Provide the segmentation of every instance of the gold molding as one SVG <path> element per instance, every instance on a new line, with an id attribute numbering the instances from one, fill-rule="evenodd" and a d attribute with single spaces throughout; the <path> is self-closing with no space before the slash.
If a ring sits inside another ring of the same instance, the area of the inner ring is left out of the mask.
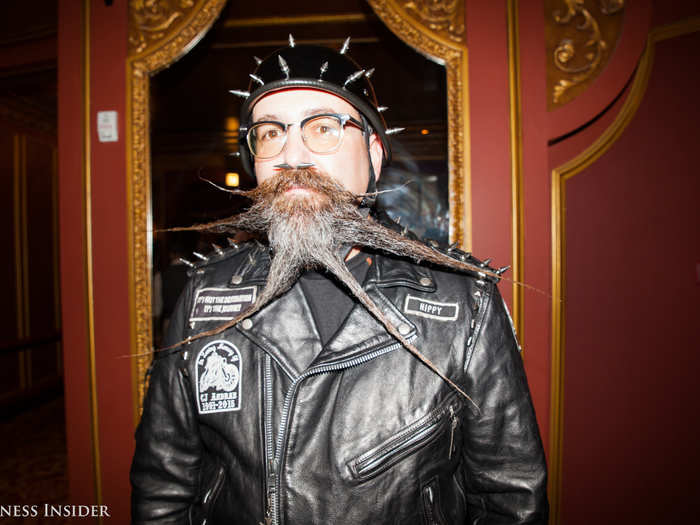
<path id="1" fill-rule="evenodd" d="M 134 422 L 138 422 L 146 386 L 142 380 L 149 365 L 153 341 L 152 331 L 151 274 L 151 199 L 149 98 L 150 76 L 173 63 L 190 50 L 206 33 L 223 9 L 226 0 L 171 1 L 151 6 L 157 11 L 150 20 L 152 28 L 145 27 L 144 10 L 147 6 L 140 0 L 131 0 L 129 5 L 130 42 L 127 64 L 126 152 L 127 167 L 128 231 L 132 233 L 129 242 L 129 283 L 131 327 L 132 369 L 132 391 L 134 403 Z"/>
<path id="2" fill-rule="evenodd" d="M 228 19 L 223 22 L 223 27 L 228 28 L 271 27 L 276 26 L 299 25 L 318 24 L 367 22 L 370 18 L 364 13 L 356 13 L 329 14 L 311 15 L 257 17 L 233 19 Z"/>
<path id="3" fill-rule="evenodd" d="M 550 0 L 546 2 L 547 19 L 547 46 L 549 58 L 547 72 L 548 92 L 552 93 L 547 105 L 550 110 L 568 103 L 581 93 L 605 67 L 612 49 L 622 33 L 622 16 L 614 16 L 624 10 L 624 0 L 602 0 L 598 3 L 590 2 L 593 7 L 587 6 L 585 0 Z M 584 60 L 576 60 L 579 53 Z M 563 2 L 565 9 L 561 9 Z"/>
<path id="4" fill-rule="evenodd" d="M 700 17 L 696 17 L 653 29 L 650 33 L 633 81 L 626 99 L 615 119 L 597 140 L 576 157 L 556 168 L 552 172 L 551 214 L 552 226 L 552 327 L 551 374 L 549 481 L 550 513 L 550 524 L 557 525 L 560 521 L 563 444 L 565 340 L 565 268 L 566 224 L 565 220 L 566 200 L 566 182 L 591 165 L 612 147 L 632 120 L 644 96 L 653 66 L 655 45 L 660 41 L 700 31 Z"/>
<path id="5" fill-rule="evenodd" d="M 524 248 L 523 225 L 524 227 L 522 164 L 522 116 L 520 76 L 519 41 L 518 25 L 519 21 L 519 0 L 507 0 L 508 56 L 510 133 L 511 174 L 512 262 L 512 313 L 514 327 L 522 348 L 524 348 L 524 288 L 517 283 L 524 282 Z"/>
<path id="6" fill-rule="evenodd" d="M 425 2 L 411 2 L 401 1 L 403 8 L 394 0 L 367 0 L 374 11 L 387 27 L 405 43 L 429 58 L 445 65 L 447 78 L 448 113 L 447 117 L 448 129 L 449 199 L 450 221 L 450 242 L 457 242 L 466 250 L 471 250 L 471 219 L 470 134 L 468 78 L 468 53 L 463 39 L 456 43 L 449 35 L 449 31 L 446 27 L 438 32 L 412 16 L 407 15 L 407 4 L 421 4 Z"/>
<path id="7" fill-rule="evenodd" d="M 465 45 L 466 41 L 465 26 L 465 17 L 464 13 L 465 3 L 463 0 L 446 0 L 438 2 L 431 0 L 399 0 L 400 7 L 413 18 L 426 28 L 458 44 Z"/>
<path id="8" fill-rule="evenodd" d="M 85 297 L 87 341 L 87 353 L 89 388 L 89 398 L 91 421 L 91 430 L 94 480 L 95 486 L 95 500 L 98 505 L 102 503 L 102 489 L 98 408 L 95 353 L 94 284 L 92 237 L 91 174 L 91 71 L 90 66 L 91 52 L 90 48 L 91 34 L 90 18 L 91 18 L 90 0 L 83 0 L 82 17 L 82 67 L 83 99 L 82 116 L 83 120 L 82 139 L 82 170 L 83 208 L 82 212 L 84 221 L 83 239 L 85 248 L 83 264 L 85 271 Z M 102 522 L 102 518 L 98 518 L 98 523 Z"/>

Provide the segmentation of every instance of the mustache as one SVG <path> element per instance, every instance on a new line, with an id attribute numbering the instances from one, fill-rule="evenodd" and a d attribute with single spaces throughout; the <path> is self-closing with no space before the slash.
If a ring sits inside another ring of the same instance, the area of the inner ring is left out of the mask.
<path id="1" fill-rule="evenodd" d="M 402 335 L 370 298 L 345 265 L 343 247 L 358 246 L 410 259 L 420 264 L 426 262 L 436 266 L 473 274 L 482 280 L 488 276 L 497 279 L 506 268 L 497 271 L 446 255 L 433 246 L 429 246 L 410 236 L 406 229 L 398 232 L 381 224 L 370 215 L 365 214 L 358 205 L 365 195 L 351 193 L 329 176 L 313 168 L 283 169 L 251 190 L 229 190 L 252 200 L 251 206 L 242 213 L 212 222 L 185 227 L 172 228 L 165 231 L 207 231 L 219 233 L 233 233 L 241 230 L 267 237 L 272 255 L 267 281 L 256 300 L 249 308 L 232 319 L 212 329 L 198 333 L 158 351 L 170 349 L 221 333 L 254 314 L 291 288 L 303 272 L 310 269 L 325 269 L 338 279 L 345 287 L 409 352 L 469 401 L 478 414 L 479 408 L 469 396 Z"/>

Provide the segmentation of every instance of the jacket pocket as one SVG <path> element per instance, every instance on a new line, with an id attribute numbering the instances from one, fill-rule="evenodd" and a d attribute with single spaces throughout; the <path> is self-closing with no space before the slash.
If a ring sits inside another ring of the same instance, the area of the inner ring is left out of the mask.
<path id="1" fill-rule="evenodd" d="M 458 407 L 457 402 L 451 397 L 448 402 L 443 404 L 376 447 L 351 460 L 348 465 L 354 478 L 360 480 L 364 480 L 374 477 L 438 438 L 448 427 L 453 430 L 456 426 Z"/>
<path id="2" fill-rule="evenodd" d="M 434 478 L 422 488 L 422 499 L 424 519 L 424 523 L 427 525 L 444 525 L 446 522 L 441 512 L 439 483 L 437 478 Z"/>
<path id="3" fill-rule="evenodd" d="M 225 470 L 223 466 L 218 466 L 213 480 L 207 489 L 202 495 L 200 501 L 199 512 L 193 512 L 196 510 L 192 508 L 190 510 L 190 525 L 206 525 L 210 516 L 217 498 L 223 486 L 225 478 Z"/>

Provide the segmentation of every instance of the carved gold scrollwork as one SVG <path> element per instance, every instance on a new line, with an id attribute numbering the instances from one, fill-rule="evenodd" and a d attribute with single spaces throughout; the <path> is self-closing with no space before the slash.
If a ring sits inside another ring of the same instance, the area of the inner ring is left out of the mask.
<path id="1" fill-rule="evenodd" d="M 548 70 L 548 78 L 552 95 L 551 105 L 561 105 L 573 99 L 580 91 L 571 88 L 587 85 L 601 70 L 609 57 L 610 50 L 619 36 L 621 25 L 619 16 L 609 23 L 605 19 L 605 29 L 602 28 L 603 16 L 612 17 L 624 9 L 624 0 L 600 0 L 595 8 L 587 6 L 586 0 L 564 0 L 566 10 L 557 9 L 547 10 L 552 13 L 551 19 L 556 25 L 565 27 L 564 33 L 552 47 L 552 63 L 556 71 L 554 75 Z M 551 27 L 548 27 L 548 45 L 560 32 Z"/>
<path id="2" fill-rule="evenodd" d="M 129 40 L 127 112 L 127 161 L 131 233 L 130 246 L 132 257 L 130 276 L 133 306 L 132 329 L 132 346 L 135 356 L 133 369 L 135 412 L 139 414 L 146 387 L 142 380 L 151 360 L 153 341 L 152 334 L 151 273 L 150 256 L 151 236 L 149 232 L 151 204 L 150 184 L 149 103 L 150 76 L 183 56 L 209 29 L 222 10 L 226 0 L 131 0 L 129 4 Z"/>
<path id="3" fill-rule="evenodd" d="M 400 4 L 405 10 L 414 16 L 429 29 L 450 39 L 459 43 L 463 43 L 465 36 L 464 13 L 464 0 L 403 0 Z"/>

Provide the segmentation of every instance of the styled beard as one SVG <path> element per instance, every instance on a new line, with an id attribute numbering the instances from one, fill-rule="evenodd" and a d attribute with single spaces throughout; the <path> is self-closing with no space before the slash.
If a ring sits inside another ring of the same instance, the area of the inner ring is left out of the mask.
<path id="1" fill-rule="evenodd" d="M 217 221 L 183 228 L 173 228 L 167 231 L 203 230 L 221 233 L 232 233 L 242 230 L 266 237 L 272 252 L 272 259 L 266 284 L 251 307 L 231 320 L 213 329 L 198 333 L 168 348 L 174 347 L 223 332 L 254 313 L 291 288 L 305 270 L 322 269 L 331 272 L 370 313 L 411 353 L 462 395 L 469 400 L 478 412 L 479 408 L 465 392 L 444 374 L 410 342 L 406 339 L 373 302 L 345 265 L 344 258 L 347 248 L 360 246 L 457 270 L 466 271 L 483 277 L 487 275 L 498 278 L 500 274 L 479 266 L 453 259 L 431 247 L 384 226 L 363 212 L 359 205 L 363 195 L 356 195 L 348 191 L 328 176 L 312 168 L 283 170 L 250 191 L 233 190 L 253 200 L 251 207 L 243 213 Z"/>

